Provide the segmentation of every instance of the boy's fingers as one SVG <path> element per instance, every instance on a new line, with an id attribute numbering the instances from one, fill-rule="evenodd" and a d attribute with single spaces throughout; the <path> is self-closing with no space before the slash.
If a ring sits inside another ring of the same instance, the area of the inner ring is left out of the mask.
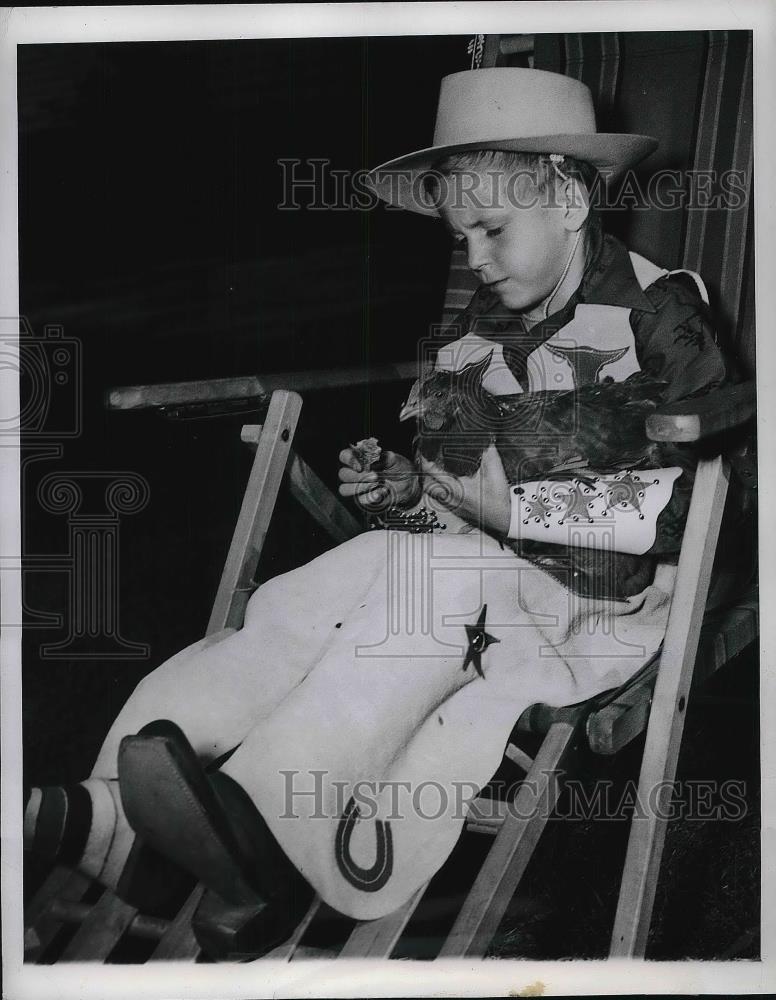
<path id="1" fill-rule="evenodd" d="M 338 477 L 341 483 L 374 483 L 378 477 L 376 472 L 368 472 L 366 473 L 355 471 L 348 467 L 344 466 L 338 470 Z"/>
<path id="2" fill-rule="evenodd" d="M 367 508 L 378 508 L 384 506 L 389 496 L 389 491 L 384 487 L 379 487 L 373 490 L 365 489 L 362 484 L 343 484 L 338 487 L 339 495 L 343 497 L 353 499 L 361 506 Z"/>
<path id="3" fill-rule="evenodd" d="M 361 463 L 359 462 L 352 449 L 346 448 L 339 453 L 339 461 L 343 466 L 347 466 L 354 471 L 359 472 L 361 471 Z"/>
<path id="4" fill-rule="evenodd" d="M 374 492 L 385 493 L 387 492 L 386 488 L 382 486 L 376 488 L 374 481 L 365 482 L 360 480 L 359 481 L 347 482 L 342 482 L 338 488 L 339 495 L 350 497 L 358 496 L 363 499 Z"/>

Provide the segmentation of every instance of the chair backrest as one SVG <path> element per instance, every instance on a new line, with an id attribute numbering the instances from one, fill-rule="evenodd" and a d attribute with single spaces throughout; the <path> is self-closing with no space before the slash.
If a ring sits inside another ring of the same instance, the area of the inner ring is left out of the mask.
<path id="1" fill-rule="evenodd" d="M 573 76 L 591 87 L 600 131 L 628 131 L 656 136 L 661 146 L 635 174 L 646 193 L 658 191 L 664 207 L 604 212 L 604 227 L 621 237 L 628 247 L 663 266 L 698 271 L 706 283 L 722 343 L 736 356 L 747 374 L 753 374 L 755 362 L 753 275 L 753 208 L 750 196 L 752 173 L 752 36 L 750 31 L 547 34 L 534 36 L 532 45 L 515 43 L 515 36 L 501 36 L 500 45 L 485 48 L 495 55 L 495 65 L 528 65 Z M 477 284 L 460 249 L 453 252 L 442 321 L 446 324 L 466 305 Z M 721 201 L 732 191 L 726 203 L 708 202 L 705 191 Z"/>

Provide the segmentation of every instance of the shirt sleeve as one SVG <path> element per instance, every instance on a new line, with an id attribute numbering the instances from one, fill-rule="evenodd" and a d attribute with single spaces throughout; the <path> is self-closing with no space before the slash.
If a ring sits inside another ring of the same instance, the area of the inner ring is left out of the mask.
<path id="1" fill-rule="evenodd" d="M 670 275 L 659 279 L 644 291 L 656 312 L 632 311 L 631 321 L 639 364 L 642 369 L 668 383 L 662 401 L 668 403 L 701 396 L 726 383 L 729 378 L 728 365 L 718 345 L 709 308 L 702 300 L 691 278 L 683 275 Z"/>
<path id="2" fill-rule="evenodd" d="M 670 275 L 659 279 L 644 291 L 656 313 L 634 312 L 631 319 L 640 366 L 668 383 L 663 396 L 664 404 L 701 397 L 733 380 L 734 370 L 719 348 L 711 311 L 701 297 L 693 280 L 687 275 Z M 680 466 L 683 471 L 675 484 L 669 500 L 658 519 L 655 541 L 648 551 L 652 554 L 663 556 L 675 555 L 679 552 L 691 497 L 698 457 L 697 445 L 693 443 L 681 444 L 667 444 L 664 449 L 667 464 Z"/>

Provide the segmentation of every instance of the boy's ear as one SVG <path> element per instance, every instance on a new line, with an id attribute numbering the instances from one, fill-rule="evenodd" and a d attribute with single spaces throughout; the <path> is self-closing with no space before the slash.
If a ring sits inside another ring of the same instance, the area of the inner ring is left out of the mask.
<path id="1" fill-rule="evenodd" d="M 560 203 L 563 213 L 563 225 L 570 233 L 579 231 L 587 219 L 589 212 L 589 198 L 585 185 L 574 178 L 567 178 L 563 183 L 560 192 Z"/>

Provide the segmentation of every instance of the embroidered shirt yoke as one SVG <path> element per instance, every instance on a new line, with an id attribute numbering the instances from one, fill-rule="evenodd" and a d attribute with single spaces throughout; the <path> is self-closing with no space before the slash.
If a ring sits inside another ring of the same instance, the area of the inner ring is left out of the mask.
<path id="1" fill-rule="evenodd" d="M 723 384 L 728 378 L 727 365 L 717 345 L 702 282 L 690 272 L 670 272 L 631 252 L 613 236 L 598 237 L 579 288 L 562 309 L 529 329 L 518 314 L 504 307 L 496 294 L 482 285 L 446 332 L 449 339 L 437 352 L 436 367 L 459 371 L 464 365 L 491 357 L 482 384 L 487 391 L 497 395 L 540 391 L 569 390 L 608 379 L 623 381 L 640 370 L 667 384 L 659 401 L 666 403 L 700 396 Z M 622 593 L 644 584 L 652 557 L 678 554 L 694 476 L 696 456 L 693 446 L 679 445 L 670 464 L 684 471 L 672 489 L 669 482 L 665 507 L 652 515 L 654 543 L 647 549 L 649 558 L 632 557 L 633 582 Z M 520 541 L 520 554 L 546 564 L 560 558 L 580 562 L 578 575 L 585 575 L 593 552 L 562 545 Z M 513 505 L 513 524 L 517 515 Z"/>
<path id="2" fill-rule="evenodd" d="M 496 293 L 482 285 L 447 331 L 450 341 L 439 349 L 436 366 L 458 369 L 495 351 L 483 384 L 486 389 L 497 394 L 525 391 L 572 389 L 610 376 L 618 382 L 641 369 L 668 383 L 663 403 L 702 395 L 726 380 L 726 366 L 716 342 L 709 310 L 698 290 L 698 280 L 688 272 L 668 272 L 634 253 L 629 253 L 620 241 L 608 235 L 600 239 L 578 289 L 562 309 L 528 330 L 521 317 L 501 304 Z"/>

